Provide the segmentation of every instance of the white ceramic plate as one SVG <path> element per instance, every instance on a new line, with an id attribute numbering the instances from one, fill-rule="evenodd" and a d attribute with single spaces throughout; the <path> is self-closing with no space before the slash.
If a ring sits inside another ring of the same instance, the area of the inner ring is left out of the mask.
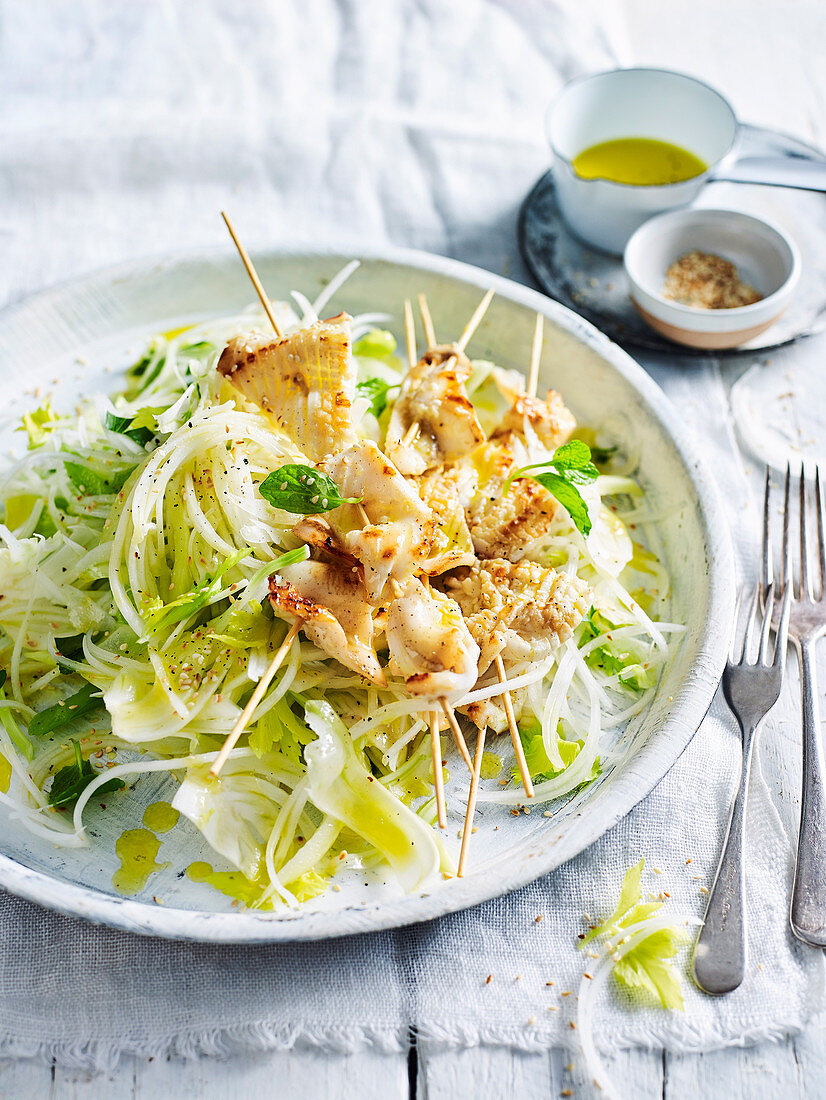
<path id="1" fill-rule="evenodd" d="M 109 809 L 88 815 L 92 847 L 78 850 L 57 849 L 30 834 L 3 809 L 0 842 L 0 886 L 57 910 L 133 931 L 192 940 L 239 942 L 322 938 L 407 924 L 455 911 L 522 886 L 574 856 L 610 828 L 653 788 L 688 744 L 713 696 L 725 660 L 733 598 L 733 561 L 727 527 L 712 480 L 692 450 L 677 413 L 642 369 L 626 354 L 573 312 L 533 291 L 469 266 L 425 254 L 394 252 L 368 256 L 331 305 L 354 313 L 384 309 L 400 320 L 402 299 L 426 292 L 438 335 L 450 339 L 460 332 L 485 287 L 498 293 L 469 350 L 474 357 L 494 359 L 503 366 L 526 368 L 536 310 L 548 318 L 541 381 L 559 389 L 584 424 L 606 425 L 621 442 L 640 451 L 642 482 L 663 517 L 660 534 L 673 581 L 673 617 L 688 624 L 649 709 L 624 734 L 619 762 L 549 819 L 540 812 L 513 817 L 504 807 L 484 806 L 478 820 L 467 877 L 439 882 L 422 894 L 402 897 L 393 887 L 357 878 L 289 915 L 232 909 L 227 898 L 181 875 L 192 859 L 213 859 L 194 828 L 183 822 L 165 836 L 158 859 L 171 865 L 153 876 L 143 894 L 132 900 L 116 895 L 110 881 L 117 864 L 113 844 L 124 828 L 140 826 L 141 809 L 131 798 L 111 799 Z M 58 407 L 71 407 L 79 394 L 117 388 L 117 370 L 133 360 L 146 336 L 184 323 L 238 311 L 251 301 L 250 286 L 236 255 L 226 249 L 132 262 L 41 293 L 0 313 L 0 365 L 9 397 L 0 422 L 0 439 L 7 448 L 20 441 L 12 432 L 21 414 L 51 391 Z M 349 257 L 325 254 L 286 255 L 270 251 L 253 256 L 270 295 L 283 298 L 295 287 L 312 298 Z M 134 792 L 141 806 L 171 792 L 171 778 L 146 777 Z M 461 820 L 453 815 L 447 830 L 454 845 Z"/>

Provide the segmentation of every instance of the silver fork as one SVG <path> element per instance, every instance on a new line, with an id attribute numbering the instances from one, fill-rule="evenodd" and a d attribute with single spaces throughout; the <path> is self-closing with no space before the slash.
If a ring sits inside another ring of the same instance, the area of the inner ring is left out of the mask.
<path id="1" fill-rule="evenodd" d="M 820 471 L 817 467 L 814 485 L 817 541 L 817 578 L 812 575 L 805 471 L 801 469 L 799 484 L 800 567 L 798 588 L 794 593 L 788 632 L 798 652 L 801 687 L 802 721 L 802 801 L 796 864 L 790 916 L 792 930 L 797 937 L 813 946 L 826 947 L 826 784 L 820 728 L 815 653 L 817 641 L 826 630 L 826 553 L 824 547 L 824 514 Z M 787 467 L 784 500 L 784 544 L 789 542 L 790 471 Z M 786 561 L 784 577 L 793 577 Z"/>
<path id="2" fill-rule="evenodd" d="M 695 946 L 693 965 L 695 980 L 704 991 L 717 995 L 730 992 L 740 986 L 745 974 L 747 942 L 744 896 L 744 851 L 746 806 L 754 743 L 761 723 L 779 698 L 782 687 L 791 596 L 790 586 L 783 586 L 774 651 L 769 655 L 772 616 L 778 613 L 778 602 L 770 575 L 769 478 L 767 472 L 763 529 L 764 574 L 770 580 L 763 599 L 764 610 L 761 616 L 761 587 L 757 586 L 747 614 L 744 638 L 740 644 L 736 631 L 723 679 L 723 688 L 728 704 L 739 723 L 742 735 L 742 764 L 740 780 L 717 873 L 710 895 L 704 922 Z M 760 638 L 756 660 L 752 660 L 758 624 Z M 784 561 L 788 559 L 788 533 L 785 534 Z M 737 619 L 742 598 L 737 597 Z"/>

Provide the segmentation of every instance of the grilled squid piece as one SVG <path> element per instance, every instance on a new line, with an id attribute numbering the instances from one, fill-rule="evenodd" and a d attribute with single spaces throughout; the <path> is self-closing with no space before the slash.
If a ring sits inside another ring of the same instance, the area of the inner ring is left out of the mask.
<path id="1" fill-rule="evenodd" d="M 218 371 L 247 398 L 273 418 L 304 454 L 314 461 L 350 445 L 356 439 L 352 411 L 356 382 L 356 366 L 350 351 L 350 317 L 343 313 L 335 318 L 315 322 L 278 339 L 269 339 L 259 334 L 236 337 L 225 348 L 217 364 Z"/>
<path id="2" fill-rule="evenodd" d="M 483 675 L 498 654 L 509 660 L 540 660 L 569 638 L 588 610 L 591 591 L 584 581 L 531 561 L 512 562 L 502 559 L 481 562 L 446 579 L 443 587 L 463 612 L 468 629 L 480 647 L 479 674 Z"/>
<path id="3" fill-rule="evenodd" d="M 335 482 L 342 496 L 361 499 L 360 507 L 344 505 L 329 513 L 327 519 L 340 547 L 360 562 L 363 568 L 365 589 L 371 602 L 380 604 L 385 586 L 390 579 L 404 585 L 420 569 L 430 554 L 435 534 L 435 521 L 413 485 L 407 481 L 372 441 L 362 440 L 346 450 L 326 459 L 320 466 Z"/>
<path id="4" fill-rule="evenodd" d="M 450 705 L 467 693 L 476 682 L 479 647 L 466 627 L 460 608 L 452 599 L 434 589 L 426 589 L 418 579 L 412 579 L 402 594 L 391 602 L 385 631 L 392 661 L 405 680 L 407 690 L 425 702 L 434 704 L 445 698 Z"/>
<path id="5" fill-rule="evenodd" d="M 412 480 L 435 522 L 435 535 L 430 558 L 422 565 L 422 572 L 430 576 L 436 576 L 451 569 L 472 564 L 476 559 L 465 511 L 475 493 L 476 479 L 469 468 L 454 465 L 431 470 Z"/>
<path id="6" fill-rule="evenodd" d="M 300 619 L 306 637 L 330 656 L 378 686 L 386 686 L 386 681 L 373 644 L 374 630 L 373 614 L 358 572 L 327 563 L 305 561 L 285 568 L 269 578 L 269 601 L 276 614 L 289 620 Z"/>
<path id="7" fill-rule="evenodd" d="M 480 677 L 486 673 L 497 655 L 507 661 L 535 661 L 543 659 L 570 636 L 587 611 L 590 601 L 589 587 L 579 579 L 529 561 L 514 563 L 502 559 L 478 562 L 468 570 L 461 570 L 444 581 L 445 590 L 461 608 L 469 631 L 480 647 L 478 670 Z M 508 728 L 507 716 L 499 698 L 479 701 L 459 708 L 480 729 L 488 728 L 497 734 Z M 515 715 L 518 720 L 525 698 L 525 690 L 510 692 Z"/>
<path id="8" fill-rule="evenodd" d="M 401 472 L 407 475 L 419 475 L 430 469 L 462 457 L 484 440 L 485 436 L 465 389 L 465 384 L 471 373 L 471 362 L 457 347 L 450 345 L 431 348 L 417 364 L 410 369 L 401 386 L 400 395 L 393 408 L 387 432 L 385 451 Z"/>
<path id="9" fill-rule="evenodd" d="M 292 534 L 317 550 L 345 567 L 354 568 L 363 578 L 363 567 L 356 557 L 349 552 L 326 518 L 320 515 L 306 515 L 292 528 Z"/>
<path id="10" fill-rule="evenodd" d="M 529 477 L 516 478 L 505 492 L 504 486 L 511 472 L 524 462 L 524 448 L 514 440 L 514 447 L 521 452 L 517 460 L 504 439 L 490 441 L 475 451 L 467 461 L 477 476 L 477 488 L 467 508 L 467 520 L 476 556 L 483 559 L 505 558 L 514 561 L 524 554 L 526 547 L 548 532 L 558 509 L 557 501 L 540 483 Z"/>
<path id="11" fill-rule="evenodd" d="M 564 402 L 560 394 L 553 390 L 548 390 L 545 400 L 529 396 L 524 391 L 524 379 L 517 373 L 495 368 L 492 372 L 493 379 L 502 396 L 511 403 L 499 425 L 491 435 L 492 439 L 504 438 L 507 442 L 514 435 L 522 439 L 526 444 L 534 462 L 542 456 L 538 453 L 542 450 L 552 453 L 556 448 L 567 441 L 576 427 L 576 419 Z"/>

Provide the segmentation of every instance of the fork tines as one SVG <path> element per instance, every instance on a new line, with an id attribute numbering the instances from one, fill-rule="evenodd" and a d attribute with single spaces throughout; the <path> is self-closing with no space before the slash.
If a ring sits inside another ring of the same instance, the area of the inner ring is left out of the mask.
<path id="1" fill-rule="evenodd" d="M 792 565 L 792 516 L 793 480 L 790 465 L 787 464 L 783 490 L 783 526 L 778 591 L 785 590 L 786 578 L 792 578 L 792 597 L 797 600 L 809 598 L 815 601 L 821 601 L 826 580 L 826 544 L 824 538 L 824 512 L 822 482 L 820 468 L 816 466 L 813 484 L 815 529 L 813 541 L 810 530 L 810 510 L 807 506 L 810 493 L 807 483 L 805 466 L 801 465 L 796 492 L 798 511 L 800 562 L 799 576 L 796 585 Z M 771 470 L 766 468 L 763 523 L 763 552 L 761 584 L 764 594 L 773 580 L 773 570 L 771 536 Z"/>

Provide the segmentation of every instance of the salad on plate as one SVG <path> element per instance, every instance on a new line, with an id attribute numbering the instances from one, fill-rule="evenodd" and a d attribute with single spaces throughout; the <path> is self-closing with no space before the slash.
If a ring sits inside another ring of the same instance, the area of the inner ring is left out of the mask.
<path id="1" fill-rule="evenodd" d="M 506 812 L 568 798 L 609 767 L 613 745 L 629 721 L 647 707 L 680 625 L 668 621 L 669 577 L 657 554 L 656 519 L 635 476 L 636 460 L 577 422 L 556 391 L 537 396 L 533 377 L 472 356 L 472 325 L 456 342 L 439 344 L 423 301 L 424 352 L 417 353 L 408 303 L 406 351 L 400 350 L 401 316 L 335 314 L 328 308 L 353 264 L 312 303 L 300 293 L 271 306 L 277 332 L 259 309 L 156 335 L 124 377 L 119 393 L 84 399 L 73 413 L 44 405 L 22 418 L 29 449 L 0 477 L 0 802 L 33 832 L 64 848 L 95 843 L 83 821 L 86 807 L 127 800 L 142 774 L 166 771 L 179 783 L 172 807 L 200 831 L 227 872 L 213 884 L 248 907 L 284 911 L 328 891 L 347 870 L 373 873 L 413 893 L 456 873 L 455 840 L 436 827 L 444 809 L 461 824 L 469 791 Z M 451 730 L 464 754 L 466 740 L 487 733 L 489 752 L 476 752 L 472 777 L 460 753 L 449 749 Z"/>

